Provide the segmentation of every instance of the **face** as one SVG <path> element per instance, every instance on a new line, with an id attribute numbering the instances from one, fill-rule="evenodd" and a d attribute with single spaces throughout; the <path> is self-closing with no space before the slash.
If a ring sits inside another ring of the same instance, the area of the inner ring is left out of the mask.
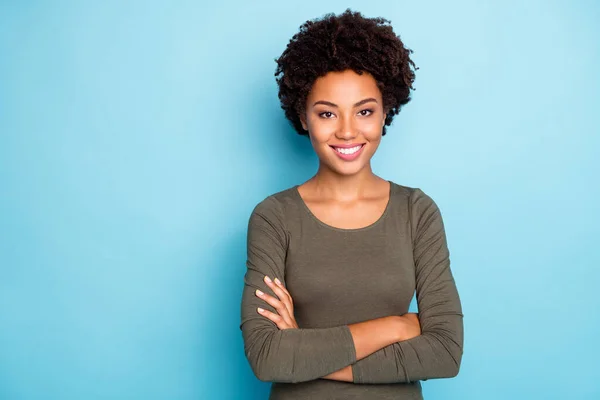
<path id="1" fill-rule="evenodd" d="M 366 167 L 370 167 L 370 160 L 378 147 L 381 139 L 386 116 L 382 104 L 382 96 L 373 76 L 365 72 L 361 76 L 352 70 L 346 70 L 342 72 L 331 72 L 315 81 L 307 98 L 305 115 L 301 115 L 300 119 L 305 130 L 308 130 L 310 139 L 314 149 L 320 160 L 321 166 L 325 166 L 335 172 L 345 175 L 355 174 Z"/>

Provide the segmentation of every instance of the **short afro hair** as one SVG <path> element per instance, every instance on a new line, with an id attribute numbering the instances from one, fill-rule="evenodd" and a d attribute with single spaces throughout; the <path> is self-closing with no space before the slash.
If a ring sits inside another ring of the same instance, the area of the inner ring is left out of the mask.
<path id="1" fill-rule="evenodd" d="M 366 18 L 360 13 L 347 9 L 344 13 L 337 15 L 329 13 L 320 18 L 309 20 L 300 26 L 299 32 L 292 37 L 282 55 L 277 60 L 276 79 L 279 89 L 278 95 L 286 117 L 292 124 L 298 134 L 308 136 L 308 132 L 302 127 L 299 115 L 305 113 L 307 97 L 315 80 L 331 71 L 342 71 L 350 69 L 361 75 L 364 70 L 374 77 L 382 94 L 383 108 L 387 114 L 382 134 L 386 135 L 386 126 L 390 125 L 395 115 L 399 113 L 401 107 L 410 101 L 410 95 L 417 68 L 409 56 L 412 50 L 406 48 L 401 40 L 389 25 L 390 21 L 383 18 Z"/>

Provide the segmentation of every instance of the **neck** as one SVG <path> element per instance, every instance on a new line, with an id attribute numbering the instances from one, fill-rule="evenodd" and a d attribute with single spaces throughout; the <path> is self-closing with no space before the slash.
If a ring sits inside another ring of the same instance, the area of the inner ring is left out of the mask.
<path id="1" fill-rule="evenodd" d="M 369 163 L 365 167 L 355 174 L 349 175 L 342 175 L 335 172 L 321 164 L 318 171 L 309 181 L 315 192 L 320 194 L 320 197 L 344 201 L 351 201 L 362 197 L 375 190 L 381 178 L 374 174 Z"/>

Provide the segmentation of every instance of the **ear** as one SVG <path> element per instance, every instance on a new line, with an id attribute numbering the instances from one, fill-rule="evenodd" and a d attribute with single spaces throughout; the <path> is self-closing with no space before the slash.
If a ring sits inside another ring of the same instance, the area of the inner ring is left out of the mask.
<path id="1" fill-rule="evenodd" d="M 382 127 L 385 126 L 385 122 L 387 117 L 387 113 L 384 113 L 382 123 Z"/>
<path id="2" fill-rule="evenodd" d="M 299 114 L 299 118 L 302 126 L 304 130 L 308 131 L 305 115 L 303 114 Z"/>

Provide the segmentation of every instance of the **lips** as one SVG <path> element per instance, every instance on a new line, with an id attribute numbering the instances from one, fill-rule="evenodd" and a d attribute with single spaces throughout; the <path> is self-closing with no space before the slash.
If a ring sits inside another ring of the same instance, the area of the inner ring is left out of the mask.
<path id="1" fill-rule="evenodd" d="M 355 143 L 353 144 L 348 144 L 330 145 L 330 146 L 334 148 L 352 148 L 360 145 L 364 145 L 366 143 Z"/>
<path id="2" fill-rule="evenodd" d="M 357 158 L 361 154 L 365 144 L 363 143 L 355 143 L 357 144 L 345 145 L 330 145 L 330 146 L 336 155 L 340 158 L 345 161 L 351 161 Z M 361 146 L 358 150 L 353 153 L 346 154 L 336 150 L 336 148 L 345 149 L 357 147 L 357 146 Z"/>

